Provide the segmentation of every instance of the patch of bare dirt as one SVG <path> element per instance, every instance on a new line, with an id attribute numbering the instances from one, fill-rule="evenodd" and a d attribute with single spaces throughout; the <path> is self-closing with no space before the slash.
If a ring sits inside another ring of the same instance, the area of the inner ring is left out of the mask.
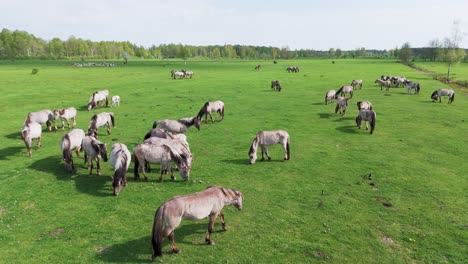
<path id="1" fill-rule="evenodd" d="M 393 239 L 389 237 L 385 236 L 381 239 L 381 242 L 385 244 L 386 245 L 393 245 L 395 243 Z"/>

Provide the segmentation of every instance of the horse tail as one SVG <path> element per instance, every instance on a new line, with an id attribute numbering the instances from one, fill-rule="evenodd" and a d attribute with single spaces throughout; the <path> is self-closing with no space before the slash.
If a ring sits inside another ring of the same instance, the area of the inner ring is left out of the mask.
<path id="1" fill-rule="evenodd" d="M 287 160 L 290 160 L 290 139 L 288 136 L 286 144 L 287 156 Z"/>
<path id="2" fill-rule="evenodd" d="M 223 105 L 220 110 L 220 114 L 222 117 L 223 119 L 224 117 L 224 105 Z"/>
<path id="3" fill-rule="evenodd" d="M 340 107 L 338 103 L 337 102 L 335 109 L 335 115 L 338 111 L 339 107 Z"/>
<path id="4" fill-rule="evenodd" d="M 156 257 L 162 257 L 162 242 L 163 238 L 162 235 L 163 229 L 164 211 L 164 207 L 160 206 L 157 210 L 155 214 L 152 233 L 152 245 L 153 249 L 152 256 L 152 260 L 153 262 Z"/>
<path id="5" fill-rule="evenodd" d="M 454 100 L 455 94 L 455 92 L 452 92 L 451 96 L 450 97 L 450 102 L 451 104 Z"/>
<path id="6" fill-rule="evenodd" d="M 373 134 L 374 128 L 375 130 L 376 118 L 376 114 L 373 110 L 371 113 L 371 117 L 372 117 L 370 121 L 369 122 L 371 127 L 370 134 Z"/>
<path id="7" fill-rule="evenodd" d="M 417 83 L 416 91 L 418 95 L 420 91 L 420 85 L 421 84 Z"/>
<path id="8" fill-rule="evenodd" d="M 152 127 L 153 129 L 157 127 L 158 123 L 158 122 L 159 121 L 155 120 Z"/>
<path id="9" fill-rule="evenodd" d="M 106 103 L 106 107 L 108 107 L 108 96 L 105 97 Z"/>

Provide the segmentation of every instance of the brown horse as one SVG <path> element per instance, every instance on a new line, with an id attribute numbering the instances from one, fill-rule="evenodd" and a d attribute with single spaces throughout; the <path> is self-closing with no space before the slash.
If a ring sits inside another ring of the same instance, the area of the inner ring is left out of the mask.
<path id="1" fill-rule="evenodd" d="M 225 205 L 232 205 L 240 210 L 243 208 L 243 194 L 239 191 L 220 187 L 212 186 L 201 192 L 183 196 L 176 196 L 167 201 L 158 208 L 155 214 L 152 235 L 152 261 L 157 257 L 162 257 L 162 242 L 165 237 L 168 237 L 173 253 L 180 252 L 175 243 L 174 236 L 174 231 L 183 219 L 196 220 L 203 219 L 209 216 L 210 220 L 208 226 L 208 230 L 204 241 L 211 246 L 215 243 L 211 240 L 211 235 L 216 219 L 219 215 L 223 230 L 227 230 L 222 210 Z"/>
<path id="2" fill-rule="evenodd" d="M 282 88 L 279 81 L 277 80 L 272 80 L 271 83 L 271 87 L 272 89 L 280 92 Z"/>

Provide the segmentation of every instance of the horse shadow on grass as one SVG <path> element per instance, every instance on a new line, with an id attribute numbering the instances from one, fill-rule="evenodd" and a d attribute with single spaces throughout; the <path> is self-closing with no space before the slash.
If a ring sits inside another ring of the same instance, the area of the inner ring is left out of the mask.
<path id="1" fill-rule="evenodd" d="M 328 119 L 336 115 L 337 114 L 331 113 L 318 113 L 319 117 L 322 119 Z"/>
<path id="2" fill-rule="evenodd" d="M 19 153 L 24 150 L 25 152 L 25 157 L 27 157 L 26 153 L 26 149 L 25 147 L 17 146 L 11 146 L 13 147 L 9 147 L 2 149 L 0 149 L 0 160 L 9 160 L 8 156 L 13 156 Z"/>
<path id="3" fill-rule="evenodd" d="M 342 117 L 333 121 L 334 122 L 347 122 L 351 120 L 355 121 L 355 118 L 348 116 L 346 117 Z"/>
<path id="4" fill-rule="evenodd" d="M 33 162 L 29 167 L 37 171 L 53 174 L 58 180 L 63 181 L 74 181 L 76 189 L 81 192 L 84 193 L 100 197 L 112 196 L 113 194 L 110 185 L 111 177 L 107 176 L 101 176 L 91 175 L 76 173 L 70 173 L 66 171 L 64 166 L 61 161 L 61 157 L 57 156 L 50 156 L 43 159 Z M 81 168 L 82 164 L 82 159 L 74 158 L 76 168 Z"/>
<path id="5" fill-rule="evenodd" d="M 101 261 L 113 263 L 142 263 L 151 262 L 152 249 L 151 246 L 151 236 L 145 236 L 138 239 L 131 240 L 127 242 L 113 245 L 109 247 L 99 250 L 95 257 Z M 183 254 L 184 249 L 182 245 L 207 246 L 205 242 L 205 235 L 207 231 L 208 222 L 205 218 L 205 221 L 197 222 L 186 222 L 187 224 L 183 224 L 174 230 L 175 237 L 175 241 L 181 251 L 179 254 Z M 172 251 L 169 245 L 168 239 L 167 238 L 163 240 L 162 250 L 163 248 L 163 257 L 172 254 Z M 220 236 L 215 234 L 224 232 L 221 228 L 218 220 L 212 232 L 212 238 L 216 243 L 216 239 L 221 238 Z M 195 234 L 198 236 L 200 242 L 186 241 L 185 236 Z"/>
<path id="6" fill-rule="evenodd" d="M 249 165 L 248 158 L 244 158 L 246 159 L 228 159 L 222 160 L 222 162 L 231 164 L 244 166 L 245 165 Z"/>
<path id="7" fill-rule="evenodd" d="M 20 140 L 21 138 L 21 134 L 18 130 L 18 132 L 14 132 L 10 134 L 6 135 L 4 136 L 9 139 Z"/>
<path id="8" fill-rule="evenodd" d="M 355 126 L 340 126 L 342 127 L 338 127 L 335 129 L 341 132 L 350 134 L 354 134 L 358 133 L 358 128 Z"/>

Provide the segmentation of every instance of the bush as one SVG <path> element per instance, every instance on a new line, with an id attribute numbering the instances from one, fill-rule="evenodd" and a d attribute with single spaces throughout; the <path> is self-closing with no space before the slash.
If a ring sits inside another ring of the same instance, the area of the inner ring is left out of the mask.
<path id="1" fill-rule="evenodd" d="M 38 73 L 38 69 L 34 68 L 33 67 L 31 74 L 37 74 Z"/>

